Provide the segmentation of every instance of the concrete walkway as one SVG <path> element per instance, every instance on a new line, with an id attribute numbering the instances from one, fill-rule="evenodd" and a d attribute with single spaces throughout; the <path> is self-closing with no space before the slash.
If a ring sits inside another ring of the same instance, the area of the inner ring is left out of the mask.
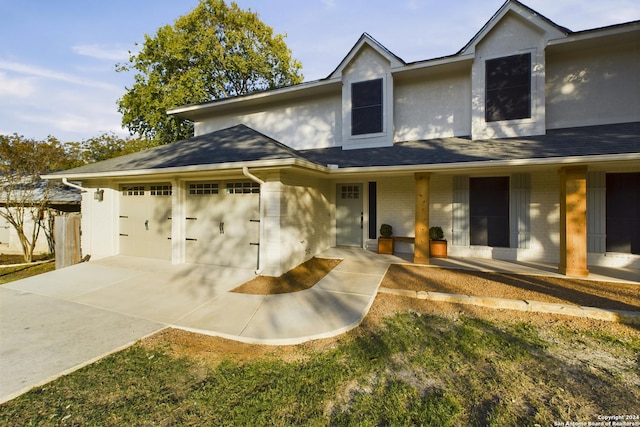
<path id="1" fill-rule="evenodd" d="M 148 259 L 117 256 L 74 266 L 0 286 L 0 402 L 6 401 L 28 390 L 81 367 L 127 346 L 144 337 L 170 326 L 252 343 L 271 344 L 294 344 L 317 338 L 333 336 L 357 326 L 367 313 L 389 264 L 382 260 L 346 259 L 327 276 L 310 289 L 296 293 L 276 295 L 250 295 L 228 292 L 255 276 L 252 270 L 189 264 L 179 265 Z"/>
<path id="2" fill-rule="evenodd" d="M 0 286 L 0 403 L 130 345 L 136 341 L 169 326 L 251 343 L 270 344 L 294 344 L 314 339 L 337 335 L 357 326 L 367 313 L 379 289 L 380 284 L 390 264 L 410 262 L 402 256 L 382 255 L 359 249 L 332 248 L 318 256 L 344 259 L 341 264 L 309 290 L 294 293 L 275 295 L 248 295 L 228 292 L 255 276 L 252 270 L 190 264 L 176 265 L 156 260 L 119 256 L 93 261 Z M 554 274 L 548 266 L 528 265 L 498 261 L 450 259 L 433 261 L 437 265 L 449 267 L 534 274 Z M 594 277 L 600 280 L 625 280 L 616 269 Z M 630 270 L 630 278 L 636 277 L 638 270 Z"/>

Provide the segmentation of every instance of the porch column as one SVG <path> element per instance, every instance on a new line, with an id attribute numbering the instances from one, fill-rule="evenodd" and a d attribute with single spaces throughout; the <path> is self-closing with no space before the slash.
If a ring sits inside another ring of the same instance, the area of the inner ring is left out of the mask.
<path id="1" fill-rule="evenodd" d="M 587 167 L 564 167 L 559 170 L 560 192 L 560 253 L 559 272 L 566 275 L 584 277 L 588 276 L 589 272 L 587 268 L 587 232 L 586 209 L 586 189 Z"/>
<path id="2" fill-rule="evenodd" d="M 414 263 L 419 264 L 429 264 L 430 253 L 429 252 L 429 197 L 430 173 L 416 173 L 415 176 L 415 238 Z"/>

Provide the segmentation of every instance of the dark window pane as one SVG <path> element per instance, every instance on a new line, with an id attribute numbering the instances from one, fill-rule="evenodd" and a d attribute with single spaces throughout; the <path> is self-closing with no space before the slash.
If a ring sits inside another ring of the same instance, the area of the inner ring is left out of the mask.
<path id="1" fill-rule="evenodd" d="M 352 107 L 363 107 L 382 104 L 382 79 L 379 79 L 370 81 L 354 83 L 352 86 Z"/>
<path id="2" fill-rule="evenodd" d="M 640 254 L 640 173 L 606 174 L 606 251 L 611 252 L 616 252 L 636 254 Z"/>
<path id="3" fill-rule="evenodd" d="M 382 79 L 372 80 L 373 81 L 360 82 L 352 84 L 352 135 L 358 135 L 382 132 L 383 128 L 382 123 Z"/>
<path id="4" fill-rule="evenodd" d="M 485 116 L 486 122 L 521 119 L 531 117 L 531 54 L 524 54 L 486 61 L 486 95 Z"/>
<path id="5" fill-rule="evenodd" d="M 369 211 L 368 209 L 369 217 L 369 238 L 374 240 L 377 236 L 377 182 L 369 182 Z"/>
<path id="6" fill-rule="evenodd" d="M 471 178 L 469 182 L 470 228 L 471 245 L 477 245 L 497 247 L 509 247 L 510 243 L 509 234 L 509 177 L 491 177 L 489 178 Z"/>
<path id="7" fill-rule="evenodd" d="M 382 132 L 382 114 L 381 107 L 374 107 L 355 109 L 352 112 L 352 134 L 357 135 Z"/>

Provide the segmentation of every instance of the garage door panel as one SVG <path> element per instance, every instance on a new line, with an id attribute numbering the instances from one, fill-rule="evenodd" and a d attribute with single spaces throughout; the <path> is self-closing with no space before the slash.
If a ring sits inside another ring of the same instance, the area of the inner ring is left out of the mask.
<path id="1" fill-rule="evenodd" d="M 119 223 L 120 221 L 120 253 L 124 255 L 154 258 L 167 260 L 171 260 L 171 186 L 167 184 L 136 184 L 132 185 L 123 185 L 121 189 Z"/>
<path id="2" fill-rule="evenodd" d="M 219 192 L 211 194 L 196 194 L 192 191 L 188 192 L 186 207 L 186 232 L 187 238 L 185 250 L 187 262 L 199 263 L 246 268 L 257 268 L 258 246 L 254 245 L 259 240 L 259 223 L 254 221 L 259 220 L 259 194 L 243 191 L 254 191 L 255 185 L 244 183 L 233 183 L 231 189 L 221 190 L 228 186 L 223 183 L 218 184 Z M 190 189 L 196 184 L 189 184 Z M 239 193 L 233 192 L 235 187 Z"/>

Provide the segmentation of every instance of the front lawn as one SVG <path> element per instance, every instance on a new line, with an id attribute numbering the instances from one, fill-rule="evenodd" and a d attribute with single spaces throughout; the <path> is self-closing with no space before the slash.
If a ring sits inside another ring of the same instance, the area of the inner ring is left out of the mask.
<path id="1" fill-rule="evenodd" d="M 523 318 L 503 320 L 491 314 L 498 312 L 476 308 L 463 314 L 461 306 L 441 305 L 380 294 L 364 324 L 341 337 L 284 347 L 250 345 L 176 330 L 165 331 L 83 369 L 45 385 L 0 406 L 0 425 L 405 425 L 462 426 L 552 425 L 556 422 L 597 422 L 597 415 L 640 414 L 640 331 L 630 326 L 522 313 Z"/>

